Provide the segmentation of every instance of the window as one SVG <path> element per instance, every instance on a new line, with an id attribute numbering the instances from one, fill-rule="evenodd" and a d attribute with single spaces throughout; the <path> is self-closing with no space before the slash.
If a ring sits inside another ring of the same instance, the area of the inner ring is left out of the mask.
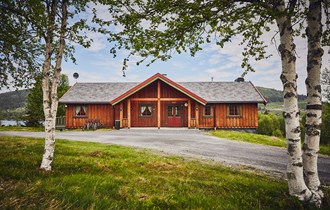
<path id="1" fill-rule="evenodd" d="M 213 110 L 211 106 L 209 105 L 207 105 L 203 107 L 203 116 L 205 117 L 209 117 L 213 116 Z"/>
<path id="2" fill-rule="evenodd" d="M 172 116 L 179 117 L 180 117 L 180 106 L 168 106 L 167 109 L 167 116 L 170 117 L 174 117 Z"/>
<path id="3" fill-rule="evenodd" d="M 234 117 L 240 117 L 242 113 L 242 107 L 241 105 L 233 104 L 232 105 L 228 105 L 227 108 L 227 116 Z"/>
<path id="4" fill-rule="evenodd" d="M 175 116 L 178 117 L 180 116 L 180 107 L 179 106 L 175 106 L 174 109 Z"/>
<path id="5" fill-rule="evenodd" d="M 152 116 L 152 112 L 153 108 L 152 105 L 141 105 L 140 108 L 140 116 L 143 117 L 150 117 Z"/>
<path id="6" fill-rule="evenodd" d="M 171 117 L 173 116 L 172 106 L 168 106 L 167 109 L 168 116 Z"/>
<path id="7" fill-rule="evenodd" d="M 75 116 L 78 117 L 87 117 L 87 105 L 79 105 L 75 106 Z"/>

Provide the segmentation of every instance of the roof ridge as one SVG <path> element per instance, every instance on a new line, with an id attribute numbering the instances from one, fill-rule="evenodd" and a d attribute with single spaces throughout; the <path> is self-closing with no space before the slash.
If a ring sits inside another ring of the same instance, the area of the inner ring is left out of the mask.
<path id="1" fill-rule="evenodd" d="M 233 81 L 174 81 L 172 82 L 179 83 L 248 83 L 252 81 L 237 82 Z M 142 82 L 134 81 L 129 81 L 125 82 L 127 81 L 122 82 L 114 81 L 110 81 L 108 82 L 77 82 L 74 84 L 104 84 L 121 83 L 127 84 L 130 83 L 140 83 Z"/>
<path id="2" fill-rule="evenodd" d="M 113 81 L 115 82 L 110 81 L 112 82 L 78 82 L 74 84 L 103 84 L 118 83 L 141 83 L 139 82 L 130 82 L 132 81 L 125 82 L 121 82 Z"/>
<path id="3" fill-rule="evenodd" d="M 186 81 L 180 81 L 176 83 L 249 83 L 250 81 L 239 82 L 231 81 L 190 81 L 192 82 Z"/>

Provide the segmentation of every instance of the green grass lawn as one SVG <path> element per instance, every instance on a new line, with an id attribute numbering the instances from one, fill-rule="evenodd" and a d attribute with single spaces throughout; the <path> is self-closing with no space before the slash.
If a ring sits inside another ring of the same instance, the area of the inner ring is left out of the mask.
<path id="1" fill-rule="evenodd" d="M 284 138 L 280 138 L 272 136 L 269 136 L 257 134 L 242 132 L 232 131 L 222 130 L 218 130 L 216 131 L 210 131 L 210 134 L 217 137 L 221 138 L 225 138 L 230 140 L 234 140 L 247 142 L 252 143 L 265 145 L 272 146 L 282 147 L 286 147 L 286 141 Z M 326 155 L 330 155 L 330 145 L 320 145 L 320 153 Z"/>
<path id="2" fill-rule="evenodd" d="M 44 131 L 44 127 L 33 127 L 17 126 L 0 126 L 0 131 L 29 131 L 33 132 Z"/>
<path id="3" fill-rule="evenodd" d="M 73 142 L 62 140 L 57 141 L 54 163 L 52 172 L 46 173 L 38 169 L 43 151 L 43 139 L 16 137 L 0 137 L 0 209 L 313 209 L 313 207 L 304 205 L 296 199 L 288 195 L 287 184 L 284 180 L 272 178 L 260 172 L 243 169 L 234 169 L 220 165 L 195 161 L 188 161 L 178 157 L 159 155 L 153 154 L 145 150 L 138 150 L 131 148 L 94 143 L 78 142 Z M 326 189 L 323 209 L 330 209 L 330 191 Z"/>

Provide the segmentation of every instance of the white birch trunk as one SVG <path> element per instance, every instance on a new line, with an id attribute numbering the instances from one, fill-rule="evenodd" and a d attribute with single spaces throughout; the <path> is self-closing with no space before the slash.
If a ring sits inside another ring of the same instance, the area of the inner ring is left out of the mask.
<path id="1" fill-rule="evenodd" d="M 295 45 L 293 41 L 293 32 L 292 28 L 291 17 L 288 15 L 276 19 L 280 34 L 280 40 L 279 51 L 281 55 L 282 65 L 282 69 L 281 80 L 283 85 L 284 95 L 284 114 L 286 132 L 287 152 L 287 175 L 289 191 L 290 195 L 297 196 L 299 200 L 303 200 L 304 201 L 309 200 L 312 195 L 311 191 L 307 187 L 304 180 L 303 171 L 303 166 L 301 145 L 300 132 L 299 113 L 297 95 L 297 81 L 296 66 Z M 281 5 L 277 7 L 278 11 L 285 11 L 284 1 Z"/>
<path id="2" fill-rule="evenodd" d="M 59 45 L 57 51 L 55 67 L 53 74 L 51 89 L 50 88 L 50 77 L 51 57 L 55 23 L 55 16 L 57 9 L 57 0 L 52 1 L 52 7 L 50 16 L 49 21 L 50 24 L 48 30 L 46 42 L 46 46 L 45 61 L 43 68 L 43 103 L 45 118 L 45 144 L 43 157 L 40 168 L 49 172 L 52 168 L 52 163 L 54 158 L 55 144 L 55 130 L 56 116 L 58 105 L 58 100 L 57 91 L 61 70 L 61 66 L 65 45 L 65 36 L 67 24 L 67 17 L 68 13 L 67 8 L 68 0 L 62 0 L 62 9 L 61 13 L 62 15 L 60 37 Z"/>
<path id="3" fill-rule="evenodd" d="M 308 39 L 307 71 L 307 78 L 305 82 L 307 90 L 306 125 L 306 129 L 304 145 L 303 164 L 306 184 L 311 191 L 319 196 L 314 198 L 320 200 L 315 202 L 320 202 L 323 195 L 322 191 L 320 189 L 320 182 L 318 174 L 317 162 L 319 149 L 320 136 L 321 128 L 322 112 L 321 89 L 320 81 L 321 67 L 323 52 L 321 45 L 322 26 L 321 21 L 321 0 L 310 0 L 309 11 L 307 17 L 307 27 L 306 32 Z"/>

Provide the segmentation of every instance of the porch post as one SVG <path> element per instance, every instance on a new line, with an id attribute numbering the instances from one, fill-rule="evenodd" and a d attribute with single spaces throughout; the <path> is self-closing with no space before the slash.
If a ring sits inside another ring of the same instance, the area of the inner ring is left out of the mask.
<path id="1" fill-rule="evenodd" d="M 188 103 L 188 128 L 192 127 L 191 126 L 191 101 L 189 98 Z"/>
<path id="2" fill-rule="evenodd" d="M 121 129 L 123 125 L 122 120 L 123 122 L 123 104 L 121 101 L 119 106 L 120 110 L 120 127 Z"/>
<path id="3" fill-rule="evenodd" d="M 130 128 L 131 126 L 131 103 L 130 99 L 128 99 L 127 104 L 127 127 Z"/>
<path id="4" fill-rule="evenodd" d="M 161 89 L 160 87 L 161 83 L 160 85 L 160 80 L 158 80 L 157 87 L 157 123 L 158 129 L 160 129 L 161 121 L 161 109 L 160 111 L 161 107 L 160 97 L 161 93 L 160 95 Z"/>
<path id="5" fill-rule="evenodd" d="M 196 117 L 195 115 L 196 121 L 196 128 L 199 128 L 199 105 L 200 104 L 196 103 L 196 111 L 195 109 L 196 113 Z"/>

